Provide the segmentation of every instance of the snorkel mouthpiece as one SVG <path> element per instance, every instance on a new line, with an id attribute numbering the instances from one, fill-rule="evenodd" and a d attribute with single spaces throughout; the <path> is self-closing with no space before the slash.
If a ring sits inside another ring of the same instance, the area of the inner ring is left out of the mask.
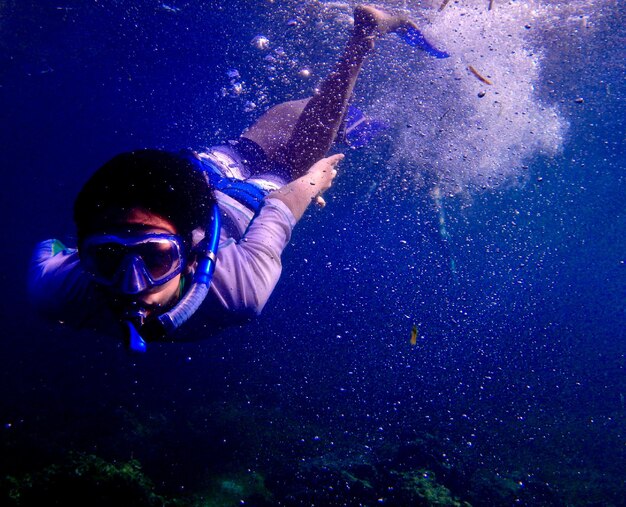
<path id="1" fill-rule="evenodd" d="M 132 352 L 145 353 L 147 350 L 147 345 L 145 341 L 141 336 L 131 321 L 124 321 L 124 323 L 127 327 L 128 337 L 128 347 Z"/>
<path id="2" fill-rule="evenodd" d="M 146 309 L 142 308 L 135 304 L 129 311 L 127 311 L 124 317 L 123 323 L 126 327 L 127 334 L 127 344 L 130 351 L 144 353 L 147 351 L 147 346 L 146 342 L 139 333 L 138 328 L 142 327 L 147 314 Z"/>

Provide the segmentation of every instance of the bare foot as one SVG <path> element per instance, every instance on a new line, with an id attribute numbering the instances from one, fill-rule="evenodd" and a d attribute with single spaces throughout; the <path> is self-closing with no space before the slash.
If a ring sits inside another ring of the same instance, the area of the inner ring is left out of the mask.
<path id="1" fill-rule="evenodd" d="M 406 15 L 394 15 L 372 6 L 368 5 L 360 5 L 354 8 L 354 32 L 355 36 L 364 38 L 372 42 L 388 33 L 404 30 L 410 27 L 418 28 Z"/>

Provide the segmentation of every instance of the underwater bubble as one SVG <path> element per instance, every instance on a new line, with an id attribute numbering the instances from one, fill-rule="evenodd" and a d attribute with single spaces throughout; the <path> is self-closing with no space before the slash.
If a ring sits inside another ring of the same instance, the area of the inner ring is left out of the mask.
<path id="1" fill-rule="evenodd" d="M 236 82 L 232 84 L 231 89 L 232 93 L 236 95 L 241 95 L 244 91 L 244 89 L 243 84 L 239 82 Z"/>
<path id="2" fill-rule="evenodd" d="M 266 37 L 262 35 L 258 35 L 253 38 L 251 42 L 253 46 L 260 50 L 265 50 L 269 49 L 270 45 L 270 40 Z"/>

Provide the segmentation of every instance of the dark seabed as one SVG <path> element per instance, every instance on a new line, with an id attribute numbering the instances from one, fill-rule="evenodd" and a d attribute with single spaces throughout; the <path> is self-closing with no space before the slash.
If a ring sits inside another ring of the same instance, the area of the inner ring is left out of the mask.
<path id="1" fill-rule="evenodd" d="M 72 200 L 91 172 L 118 152 L 142 147 L 197 148 L 233 138 L 272 104 L 309 95 L 339 53 L 349 29 L 349 4 L 305 0 L 243 1 L 2 0 L 0 4 L 2 151 L 3 280 L 0 423 L 0 495 L 2 505 L 181 505 L 327 505 L 626 506 L 626 209 L 624 97 L 625 41 L 623 5 L 616 0 L 564 2 L 515 1 L 459 0 L 438 11 L 440 1 L 406 2 L 429 37 L 453 56 L 440 62 L 390 36 L 365 68 L 354 98 L 368 114 L 384 118 L 390 129 L 362 150 L 336 146 L 348 154 L 323 212 L 312 208 L 298 226 L 284 255 L 284 275 L 260 320 L 193 343 L 152 345 L 146 356 L 131 355 L 113 339 L 43 321 L 28 308 L 25 284 L 29 256 L 37 241 L 54 236 L 73 244 Z M 466 71 L 468 63 L 490 75 L 494 85 L 485 85 Z M 270 40 L 270 49 L 260 50 L 250 42 L 260 33 Z M 413 325 L 419 330 L 415 346 L 409 344 Z"/>

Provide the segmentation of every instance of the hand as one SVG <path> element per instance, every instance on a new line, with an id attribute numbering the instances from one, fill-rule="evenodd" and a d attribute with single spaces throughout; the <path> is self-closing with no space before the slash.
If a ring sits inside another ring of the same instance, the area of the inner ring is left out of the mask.
<path id="1" fill-rule="evenodd" d="M 321 159 L 312 166 L 306 174 L 307 179 L 316 192 L 312 198 L 319 207 L 324 207 L 326 203 L 321 194 L 332 186 L 332 183 L 337 174 L 336 166 L 344 158 L 344 154 L 337 154 L 335 155 Z"/>
<path id="2" fill-rule="evenodd" d="M 322 193 L 330 188 L 333 180 L 337 174 L 335 167 L 344 158 L 344 154 L 338 154 L 320 160 L 313 165 L 307 173 L 270 194 L 267 199 L 278 199 L 284 202 L 291 211 L 296 221 L 300 220 L 308 206 L 314 201 L 320 206 L 324 206 L 325 202 L 321 196 Z"/>

